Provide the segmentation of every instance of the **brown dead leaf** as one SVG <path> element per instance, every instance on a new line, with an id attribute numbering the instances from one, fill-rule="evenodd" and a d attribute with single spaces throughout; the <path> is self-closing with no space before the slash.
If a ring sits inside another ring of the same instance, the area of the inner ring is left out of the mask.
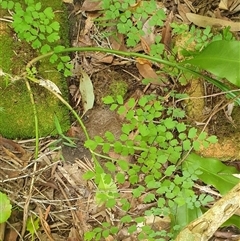
<path id="1" fill-rule="evenodd" d="M 140 64 L 147 64 L 151 66 L 152 66 L 151 62 L 149 60 L 142 58 L 136 58 L 136 62 Z"/>
<path id="2" fill-rule="evenodd" d="M 142 48 L 146 54 L 149 54 L 150 53 L 150 49 L 149 45 L 146 40 L 142 37 L 140 37 L 141 43 Z"/>
<path id="3" fill-rule="evenodd" d="M 172 31 L 171 24 L 173 20 L 174 14 L 173 16 L 173 11 L 171 11 L 168 16 L 165 22 L 164 27 L 162 31 L 162 35 L 161 44 L 162 42 L 165 46 L 165 49 L 170 50 L 171 48 L 172 35 L 171 34 Z"/>
<path id="4" fill-rule="evenodd" d="M 228 1 L 232 3 L 233 4 L 229 4 L 230 11 L 233 13 L 239 12 L 240 10 L 240 4 L 239 0 L 230 0 L 232 1 Z"/>
<path id="5" fill-rule="evenodd" d="M 166 85 L 162 82 L 161 82 L 158 76 L 155 71 L 151 66 L 152 65 L 146 64 L 147 63 L 142 64 L 138 62 L 137 61 L 136 66 L 139 72 L 145 79 L 149 79 L 151 84 L 153 84 L 162 86 Z"/>
<path id="6" fill-rule="evenodd" d="M 108 153 L 109 157 L 113 158 L 111 159 L 119 160 L 123 160 L 129 162 L 130 162 L 131 158 L 131 156 L 123 156 L 113 151 L 111 151 Z"/>
<path id="7" fill-rule="evenodd" d="M 106 53 L 97 52 L 98 53 L 94 53 L 92 56 L 92 63 L 102 63 L 111 64 L 114 58 L 115 57 L 111 55 L 107 55 Z"/>
<path id="8" fill-rule="evenodd" d="M 94 19 L 97 17 L 94 15 L 92 16 L 91 14 L 87 14 L 87 19 L 86 19 L 84 28 L 83 35 L 86 35 L 91 29 L 94 23 Z"/>
<path id="9" fill-rule="evenodd" d="M 46 211 L 45 215 L 44 216 L 40 207 L 38 208 L 40 220 L 41 222 L 41 224 L 45 232 L 45 233 L 50 241 L 55 241 L 53 237 L 52 238 L 51 229 L 49 225 L 46 220 L 49 212 L 50 210 L 50 206 L 49 206 Z"/>
<path id="10" fill-rule="evenodd" d="M 191 12 L 190 8 L 185 4 L 181 4 L 179 1 L 178 6 L 178 12 L 182 19 L 184 23 L 189 23 L 189 21 L 187 17 L 186 18 L 186 13 L 187 13 Z"/>
<path id="11" fill-rule="evenodd" d="M 226 10 L 230 11 L 231 13 L 235 13 L 239 11 L 240 11 L 240 4 L 239 0 L 221 0 L 219 4 L 219 9 Z"/>
<path id="12" fill-rule="evenodd" d="M 102 1 L 85 0 L 81 8 L 82 11 L 88 11 L 86 12 L 97 11 L 102 10 L 102 9 L 101 5 Z"/>
<path id="13" fill-rule="evenodd" d="M 18 240 L 19 236 L 19 232 L 21 229 L 21 224 L 19 223 L 11 223 L 11 227 L 9 227 L 9 228 L 5 230 L 5 234 L 4 239 L 0 239 L 2 240 L 7 241 L 14 241 Z M 2 224 L 0 224 L 4 226 L 3 227 L 6 225 Z"/>
<path id="14" fill-rule="evenodd" d="M 143 49 L 145 53 L 149 54 L 150 50 L 150 46 L 155 43 L 155 36 L 154 32 L 155 28 L 149 24 L 151 20 L 152 17 L 150 17 L 143 25 L 142 31 L 143 29 L 144 35 L 140 38 L 141 40 L 141 44 Z"/>
<path id="15" fill-rule="evenodd" d="M 72 227 L 70 230 L 68 239 L 66 240 L 69 241 L 83 241 L 83 240 L 80 236 L 76 228 Z"/>
<path id="16" fill-rule="evenodd" d="M 220 19 L 204 16 L 196 14 L 191 13 L 187 13 L 186 15 L 189 21 L 193 22 L 196 25 L 202 27 L 212 26 L 219 27 L 225 27 L 230 26 L 232 32 L 233 31 L 240 31 L 240 22 L 234 22 Z"/>
<path id="17" fill-rule="evenodd" d="M 146 224 L 153 227 L 153 229 L 157 231 L 162 230 L 168 230 L 170 227 L 171 221 L 170 217 L 161 217 L 153 215 L 149 215 L 151 216 L 147 216 L 145 217 L 146 221 Z"/>
<path id="18" fill-rule="evenodd" d="M 111 48 L 115 50 L 119 50 L 126 51 L 126 48 L 124 44 L 124 38 L 123 34 L 117 33 L 117 35 L 115 36 L 110 36 L 110 38 L 109 39 Z"/>
<path id="19" fill-rule="evenodd" d="M 228 0 L 221 0 L 219 4 L 219 9 L 226 10 L 228 10 Z"/>
<path id="20" fill-rule="evenodd" d="M 109 235 L 109 236 L 105 238 L 105 241 L 114 241 L 114 240 L 113 236 Z"/>
<path id="21" fill-rule="evenodd" d="M 21 147 L 18 143 L 8 139 L 4 138 L 0 136 L 0 154 L 1 152 L 3 156 L 4 155 L 8 156 L 11 160 L 11 162 L 13 162 L 18 166 L 26 166 L 32 154 Z"/>
<path id="22" fill-rule="evenodd" d="M 86 186 L 86 179 L 85 181 L 82 177 L 81 171 L 77 163 L 73 163 L 75 164 L 64 164 L 64 166 L 63 167 L 59 165 L 58 168 L 58 169 L 61 173 L 71 185 L 74 189 L 79 189 L 79 187 Z"/>
<path id="23" fill-rule="evenodd" d="M 64 4 L 65 3 L 73 4 L 73 0 L 63 0 Z"/>

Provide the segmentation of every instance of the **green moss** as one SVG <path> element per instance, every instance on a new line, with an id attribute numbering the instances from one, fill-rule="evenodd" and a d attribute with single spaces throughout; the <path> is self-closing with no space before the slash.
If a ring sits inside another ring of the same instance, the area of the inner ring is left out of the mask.
<path id="1" fill-rule="evenodd" d="M 19 80 L 9 84 L 7 78 L 2 76 L 0 79 L 0 105 L 1 109 L 0 114 L 0 135 L 9 138 L 27 138 L 35 136 L 35 127 L 33 109 L 30 101 L 30 97 L 24 80 Z M 66 131 L 70 125 L 68 109 L 60 103 L 61 102 L 49 92 L 42 87 L 35 84 L 31 84 L 35 101 L 39 123 L 39 131 L 41 136 L 52 135 L 58 134 L 57 133 L 54 122 L 54 115 L 57 116 L 63 131 Z M 12 75 L 20 75 L 24 70 L 26 64 L 29 60 L 38 55 L 27 43 L 17 41 L 13 35 L 13 33 L 4 23 L 3 28 L 0 28 L 0 44 L 1 48 L 0 59 L 0 68 Z M 48 59 L 45 59 L 38 64 L 39 77 L 40 76 L 45 79 L 49 79 L 55 83 L 61 91 L 66 100 L 67 98 L 67 83 L 63 75 L 56 70 L 56 66 L 49 63 Z M 50 2 L 45 0 L 40 3 L 42 3 L 42 9 L 49 6 L 53 8 L 53 10 L 61 10 L 56 15 L 56 20 L 60 22 L 61 28 L 61 39 L 59 43 L 68 47 L 68 26 L 66 14 L 63 12 L 64 8 L 61 1 L 52 1 Z M 4 15 L 0 10 L 0 18 Z M 19 1 L 14 2 L 24 2 L 23 0 Z"/>
<path id="2" fill-rule="evenodd" d="M 108 95 L 110 95 L 114 98 L 118 97 L 116 96 L 119 95 L 120 95 L 124 97 L 127 91 L 128 87 L 127 83 L 123 81 L 119 80 L 116 80 L 112 82 L 109 87 Z"/>

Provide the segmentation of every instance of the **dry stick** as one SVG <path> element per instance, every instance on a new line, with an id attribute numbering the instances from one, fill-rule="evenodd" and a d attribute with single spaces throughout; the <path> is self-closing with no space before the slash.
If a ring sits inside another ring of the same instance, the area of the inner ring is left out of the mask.
<path id="1" fill-rule="evenodd" d="M 32 106 L 33 110 L 35 126 L 36 143 L 35 152 L 35 160 L 38 156 L 39 142 L 39 135 L 38 126 L 39 122 L 38 124 L 38 119 L 36 107 L 34 99 L 32 89 L 31 91 L 31 87 L 27 78 L 25 78 L 25 82 L 27 87 L 27 89 L 29 93 Z"/>
<path id="2" fill-rule="evenodd" d="M 79 229 L 77 230 L 81 230 L 81 227 L 79 225 L 79 221 L 81 220 L 78 220 L 78 216 L 76 214 L 74 210 L 70 209 L 70 210 L 73 220 L 73 225 L 74 225 Z M 60 190 L 65 198 L 67 203 L 69 205 L 69 209 L 71 206 L 71 204 L 65 192 L 60 184 L 58 184 L 58 186 Z"/>
<path id="3" fill-rule="evenodd" d="M 32 192 L 34 184 L 35 178 L 35 174 L 34 174 L 31 180 L 29 192 L 29 194 L 26 200 L 26 202 L 24 206 L 23 215 L 23 225 L 21 233 L 21 236 L 24 237 L 24 234 L 26 230 L 26 225 L 28 217 L 28 210 L 30 202 L 32 196 Z M 34 165 L 33 173 L 34 172 L 36 172 L 37 164 L 36 162 Z"/>

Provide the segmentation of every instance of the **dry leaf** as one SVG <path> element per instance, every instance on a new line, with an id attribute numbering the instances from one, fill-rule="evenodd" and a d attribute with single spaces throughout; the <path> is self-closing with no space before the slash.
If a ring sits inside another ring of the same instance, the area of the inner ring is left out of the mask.
<path id="1" fill-rule="evenodd" d="M 234 22 L 220 19 L 209 17 L 203 16 L 196 14 L 191 13 L 187 13 L 186 15 L 189 21 L 193 22 L 196 25 L 202 27 L 212 26 L 221 27 L 225 27 L 230 26 L 232 32 L 233 31 L 240 31 L 240 22 Z"/>
<path id="2" fill-rule="evenodd" d="M 65 3 L 73 4 L 73 0 L 63 0 L 64 4 Z"/>
<path id="3" fill-rule="evenodd" d="M 61 95 L 61 92 L 57 85 L 51 81 L 47 79 L 40 79 L 39 81 L 39 85 L 44 87 L 49 90 L 49 91 L 54 92 Z"/>
<path id="4" fill-rule="evenodd" d="M 85 0 L 81 8 L 82 11 L 89 11 L 89 12 L 93 11 L 97 11 L 102 10 L 101 3 L 102 1 L 89 0 Z"/>
<path id="5" fill-rule="evenodd" d="M 83 70 L 81 70 L 82 77 L 81 75 L 80 79 L 80 83 L 79 88 L 82 98 L 83 107 L 84 111 L 84 115 L 90 108 L 91 110 L 94 104 L 95 95 L 94 97 L 94 95 L 93 86 L 90 78 L 87 73 Z"/>
<path id="6" fill-rule="evenodd" d="M 219 4 L 219 9 L 226 10 L 228 10 L 228 0 L 221 0 L 221 2 Z"/>
<path id="7" fill-rule="evenodd" d="M 155 28 L 149 24 L 152 17 L 148 19 L 144 24 L 142 30 L 144 31 L 144 35 L 141 38 L 141 44 L 143 49 L 145 53 L 149 54 L 150 50 L 150 49 L 149 45 L 150 46 L 155 43 L 155 36 L 154 32 Z"/>
<path id="8" fill-rule="evenodd" d="M 171 38 L 172 34 L 171 36 L 172 29 L 170 25 L 172 23 L 174 15 L 173 16 L 173 11 L 171 11 L 168 16 L 165 22 L 164 27 L 162 31 L 162 37 L 161 42 L 165 45 L 165 49 L 170 50 L 171 48 L 171 44 L 172 36 Z"/>
<path id="9" fill-rule="evenodd" d="M 91 14 L 87 14 L 87 18 L 85 22 L 85 27 L 84 28 L 83 35 L 86 35 L 91 29 L 94 23 L 94 19 L 97 17 L 94 16 L 93 18 Z"/>
<path id="10" fill-rule="evenodd" d="M 184 23 L 189 23 L 189 21 L 186 16 L 186 12 L 187 13 L 191 12 L 190 8 L 185 4 L 178 3 L 178 12 L 180 15 Z"/>
<path id="11" fill-rule="evenodd" d="M 159 77 L 156 73 L 154 69 L 148 64 L 142 64 L 137 62 L 136 64 L 136 68 L 137 67 L 139 72 L 145 79 L 149 79 L 151 84 L 155 84 L 157 85 L 164 86 L 164 83 L 160 81 Z"/>
<path id="12" fill-rule="evenodd" d="M 124 38 L 123 34 L 117 33 L 117 35 L 115 36 L 110 36 L 109 38 L 110 44 L 112 48 L 112 49 L 117 50 L 119 50 L 126 51 L 126 47 L 124 45 Z"/>

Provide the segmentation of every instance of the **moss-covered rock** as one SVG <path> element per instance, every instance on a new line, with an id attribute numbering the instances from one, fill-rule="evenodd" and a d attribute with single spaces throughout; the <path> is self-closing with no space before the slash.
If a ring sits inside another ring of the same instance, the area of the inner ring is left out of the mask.
<path id="1" fill-rule="evenodd" d="M 9 138 L 27 138 L 35 136 L 35 126 L 33 108 L 31 104 L 29 92 L 28 92 L 25 81 L 21 79 L 12 82 L 8 76 L 0 76 L 0 135 Z M 28 43 L 18 40 L 12 28 L 10 23 L 5 22 L 1 22 L 0 31 L 0 67 L 4 72 L 14 76 L 22 74 L 25 68 L 27 62 L 38 55 L 37 51 L 34 51 Z M 54 115 L 57 116 L 63 131 L 68 129 L 70 124 L 69 119 L 69 113 L 66 107 L 61 104 L 59 100 L 48 91 L 34 83 L 31 83 L 31 87 L 33 91 L 33 95 L 35 100 L 39 122 L 39 130 L 40 136 L 53 135 L 57 134 L 54 121 Z M 62 92 L 64 98 L 67 99 L 67 83 L 63 75 L 56 70 L 56 66 L 50 63 L 48 59 L 45 59 L 37 64 L 38 74 L 41 78 L 48 79 L 54 82 Z M 68 44 L 68 26 L 66 14 L 62 1 L 52 1 L 42 0 L 42 10 L 49 6 L 56 12 L 56 20 L 60 22 L 61 30 L 59 44 L 67 46 Z M 0 9 L 0 17 L 3 17 L 7 13 Z M 15 2 L 25 3 L 24 1 L 15 0 Z"/>

